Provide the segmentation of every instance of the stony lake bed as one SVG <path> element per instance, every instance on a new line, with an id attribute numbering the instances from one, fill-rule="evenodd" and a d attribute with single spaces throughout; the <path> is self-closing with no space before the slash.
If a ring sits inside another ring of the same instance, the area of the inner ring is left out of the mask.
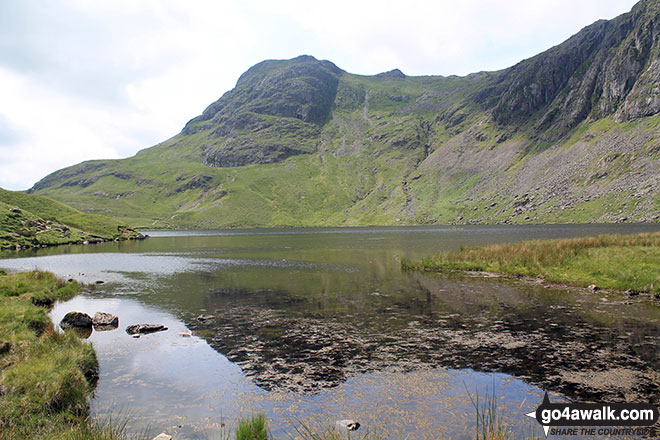
<path id="1" fill-rule="evenodd" d="M 96 418 L 129 413 L 131 431 L 168 432 L 178 438 L 218 438 L 239 417 L 258 412 L 267 414 L 274 438 L 293 438 L 298 423 L 331 426 L 336 419 L 355 418 L 367 430 L 395 439 L 473 438 L 475 418 L 471 397 L 495 393 L 502 417 L 513 432 L 523 436 L 541 429 L 523 414 L 537 408 L 546 390 L 554 400 L 656 402 L 660 399 L 660 307 L 652 302 L 612 293 L 543 285 L 526 281 L 456 274 L 446 275 L 401 271 L 400 258 L 417 258 L 463 245 L 507 242 L 525 239 L 584 236 L 611 232 L 630 233 L 659 230 L 657 225 L 542 225 L 511 226 L 361 228 L 151 232 L 150 240 L 64 247 L 4 253 L 0 268 L 15 270 L 43 269 L 93 285 L 84 294 L 56 305 L 50 315 L 55 323 L 71 310 L 93 314 L 100 311 L 119 315 L 119 329 L 90 334 L 100 362 L 100 378 L 91 406 Z M 169 330 L 132 339 L 125 331 L 127 326 L 140 323 L 163 324 Z"/>

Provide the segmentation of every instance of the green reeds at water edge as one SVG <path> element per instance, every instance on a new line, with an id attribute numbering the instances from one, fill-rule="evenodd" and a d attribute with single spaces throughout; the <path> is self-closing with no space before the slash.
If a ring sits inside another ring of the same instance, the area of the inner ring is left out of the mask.
<path id="1" fill-rule="evenodd" d="M 487 390 L 484 398 L 480 400 L 480 396 L 477 392 L 474 397 L 470 394 L 466 386 L 466 391 L 475 410 L 476 417 L 475 434 L 475 440 L 508 440 L 513 438 L 506 428 L 498 412 L 496 395 L 494 390 L 490 395 Z"/>
<path id="2" fill-rule="evenodd" d="M 463 247 L 457 250 L 442 253 L 416 261 L 402 260 L 402 267 L 407 270 L 444 271 L 478 271 L 500 273 L 515 276 L 530 276 L 544 279 L 549 282 L 568 284 L 582 287 L 593 286 L 605 289 L 653 293 L 660 292 L 660 233 L 644 233 L 632 235 L 614 234 L 580 238 L 525 241 L 507 244 Z"/>
<path id="3" fill-rule="evenodd" d="M 235 433 L 236 435 L 236 440 L 268 440 L 269 438 L 267 427 L 267 423 L 265 415 L 261 414 L 257 414 L 245 419 L 242 419 L 239 423 Z"/>

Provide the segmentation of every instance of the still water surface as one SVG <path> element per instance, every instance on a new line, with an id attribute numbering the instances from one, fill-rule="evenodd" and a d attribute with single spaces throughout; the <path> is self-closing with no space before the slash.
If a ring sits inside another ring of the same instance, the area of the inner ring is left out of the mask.
<path id="1" fill-rule="evenodd" d="M 527 435 L 537 426 L 523 415 L 537 407 L 546 389 L 558 400 L 657 400 L 660 395 L 660 312 L 657 306 L 616 296 L 552 288 L 525 282 L 401 272 L 400 258 L 417 258 L 463 245 L 505 242 L 535 238 L 571 237 L 613 232 L 629 233 L 659 230 L 658 226 L 605 225 L 551 226 L 498 226 L 239 230 L 191 232 L 152 232 L 148 241 L 62 247 L 1 254 L 0 267 L 15 270 L 44 269 L 85 282 L 105 281 L 70 301 L 57 304 L 51 315 L 57 323 L 67 311 L 110 312 L 120 316 L 120 329 L 90 335 L 100 360 L 101 376 L 91 407 L 97 417 L 129 412 L 131 431 L 168 432 L 178 438 L 219 438 L 239 417 L 264 411 L 276 439 L 296 438 L 295 426 L 331 426 L 336 419 L 355 418 L 367 429 L 392 439 L 473 438 L 475 413 L 470 397 L 495 392 L 501 412 L 511 430 Z M 126 326 L 137 323 L 166 324 L 168 331 L 133 339 L 124 332 Z M 196 318 L 203 313 L 215 318 L 201 324 Z M 191 330 L 192 338 L 179 334 Z"/>

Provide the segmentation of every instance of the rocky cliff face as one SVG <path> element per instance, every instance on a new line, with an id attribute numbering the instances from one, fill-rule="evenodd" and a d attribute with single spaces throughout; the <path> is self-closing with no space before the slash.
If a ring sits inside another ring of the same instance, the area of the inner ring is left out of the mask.
<path id="1" fill-rule="evenodd" d="M 308 56 L 260 62 L 242 75 L 233 89 L 188 123 L 176 137 L 121 161 L 90 161 L 52 174 L 36 184 L 32 190 L 91 211 L 103 211 L 139 225 L 202 227 L 235 226 L 565 221 L 657 221 L 660 202 L 660 0 L 642 0 L 632 11 L 609 21 L 597 21 L 563 43 L 507 69 L 458 77 L 408 77 L 397 69 L 373 76 L 351 75 L 331 63 Z"/>
<path id="2" fill-rule="evenodd" d="M 660 44 L 658 37 L 660 33 L 660 7 L 658 1 L 644 0 L 637 4 L 630 13 L 618 17 L 610 21 L 601 20 L 585 28 L 567 41 L 517 65 L 496 74 L 491 82 L 476 94 L 475 99 L 492 111 L 493 117 L 500 124 L 512 124 L 518 126 L 532 124 L 538 135 L 555 140 L 585 120 L 594 120 L 613 115 L 618 122 L 657 114 L 660 108 L 658 81 Z"/>
<path id="3" fill-rule="evenodd" d="M 212 104 L 200 116 L 188 122 L 182 133 L 187 135 L 209 130 L 211 143 L 204 151 L 202 156 L 205 163 L 211 166 L 226 167 L 240 166 L 252 163 L 269 163 L 283 160 L 292 155 L 314 152 L 321 125 L 329 119 L 338 84 L 338 78 L 342 71 L 329 61 L 319 61 L 310 56 L 301 56 L 294 59 L 282 61 L 272 60 L 262 62 L 252 67 L 240 77 L 234 89 Z M 212 142 L 219 139 L 223 141 Z"/>

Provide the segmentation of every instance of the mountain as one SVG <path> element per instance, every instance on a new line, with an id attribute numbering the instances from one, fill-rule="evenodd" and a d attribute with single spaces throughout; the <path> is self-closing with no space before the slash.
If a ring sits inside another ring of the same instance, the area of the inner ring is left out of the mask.
<path id="1" fill-rule="evenodd" d="M 628 14 L 591 24 L 563 43 L 507 69 L 464 76 L 407 76 L 398 69 L 372 76 L 355 75 L 310 56 L 260 62 L 242 75 L 234 88 L 186 124 L 181 133 L 128 159 L 90 161 L 55 172 L 36 183 L 30 192 L 46 195 L 87 212 L 103 212 L 139 226 L 203 228 L 250 226 L 270 226 L 509 222 L 658 221 L 660 212 L 660 0 L 642 0 Z"/>
<path id="2" fill-rule="evenodd" d="M 104 216 L 83 213 L 63 204 L 38 195 L 32 195 L 0 189 L 0 249 L 21 247 L 25 248 L 63 244 L 87 242 L 91 243 L 112 240 L 119 240 L 143 238 L 138 232 L 121 223 Z"/>

